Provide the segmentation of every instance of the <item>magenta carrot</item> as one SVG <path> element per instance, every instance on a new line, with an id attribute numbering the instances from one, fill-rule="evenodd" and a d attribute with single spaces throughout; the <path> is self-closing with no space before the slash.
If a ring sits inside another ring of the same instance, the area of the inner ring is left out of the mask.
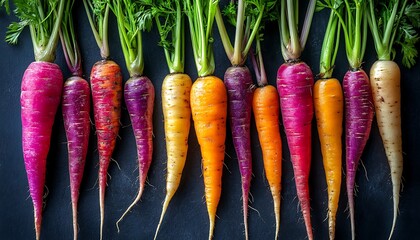
<path id="1" fill-rule="evenodd" d="M 15 7 L 14 12 L 21 22 L 15 22 L 10 24 L 6 35 L 6 41 L 12 44 L 16 44 L 21 32 L 28 26 L 31 31 L 31 35 L 35 56 L 35 61 L 30 64 L 23 75 L 21 86 L 21 98 L 22 142 L 23 156 L 28 180 L 30 196 L 31 196 L 34 208 L 34 217 L 36 238 L 40 240 L 45 179 L 46 175 L 46 161 L 50 146 L 52 128 L 54 121 L 57 109 L 60 103 L 63 83 L 63 77 L 59 66 L 53 63 L 55 56 L 55 51 L 58 41 L 59 29 L 64 13 L 65 1 L 61 1 L 59 5 L 54 1 L 45 1 L 43 5 L 39 2 L 32 3 L 28 2 L 15 2 Z M 29 18 L 28 12 L 32 13 Z"/>
<path id="2" fill-rule="evenodd" d="M 148 171 L 152 162 L 153 142 L 153 111 L 155 92 L 153 84 L 146 76 L 142 76 L 144 67 L 142 47 L 142 31 L 146 29 L 140 27 L 135 14 L 140 11 L 141 4 L 136 4 L 130 0 L 125 0 L 121 1 L 113 1 L 111 7 L 117 18 L 118 28 L 122 48 L 130 78 L 125 84 L 124 89 L 124 93 L 125 101 L 136 141 L 139 170 L 139 188 L 138 193 L 133 202 L 123 214 L 116 224 L 119 232 L 118 224 L 124 217 L 141 198 L 144 188 Z"/>
<path id="3" fill-rule="evenodd" d="M 73 238 L 76 240 L 78 231 L 77 211 L 78 207 L 79 191 L 83 176 L 89 140 L 90 130 L 90 88 L 88 82 L 82 78 L 81 60 L 81 56 L 76 39 L 73 24 L 72 14 L 71 14 L 74 1 L 67 1 L 65 11 L 69 14 L 64 17 L 60 32 L 60 36 L 64 54 L 68 67 L 72 76 L 65 81 L 63 90 L 62 103 L 62 111 L 67 140 L 71 198 L 72 205 L 73 227 Z"/>
<path id="4" fill-rule="evenodd" d="M 343 30 L 345 41 L 347 57 L 350 65 L 350 70 L 346 72 L 343 80 L 343 84 L 345 108 L 346 159 L 346 182 L 351 224 L 352 239 L 355 239 L 355 220 L 354 213 L 355 209 L 354 198 L 354 187 L 357 167 L 370 133 L 373 116 L 373 99 L 368 77 L 365 72 L 361 67 L 366 46 L 367 26 L 367 20 L 364 14 L 366 7 L 367 0 L 363 0 L 345 5 L 345 10 L 346 16 L 339 15 Z"/>
<path id="5" fill-rule="evenodd" d="M 298 3 L 295 1 L 288 1 L 282 0 L 280 8 L 280 17 L 279 22 L 281 30 L 281 48 L 283 57 L 286 62 L 279 67 L 277 74 L 277 87 L 280 99 L 280 105 L 283 123 L 285 129 L 293 167 L 297 193 L 306 227 L 308 238 L 312 240 L 313 236 L 310 214 L 310 199 L 308 182 L 311 164 L 311 133 L 313 114 L 313 103 L 312 92 L 314 80 L 312 72 L 308 65 L 299 59 L 302 52 L 305 46 L 314 13 L 316 1 L 312 0 L 309 2 L 300 38 L 300 40 L 297 31 L 297 26 L 296 17 Z"/>
<path id="6" fill-rule="evenodd" d="M 109 55 L 108 38 L 108 20 L 110 3 L 98 2 L 95 0 L 83 0 L 83 2 L 93 34 L 101 53 L 102 60 L 96 62 L 92 68 L 90 78 L 92 94 L 93 109 L 98 146 L 99 160 L 99 198 L 100 220 L 100 240 L 103 236 L 104 219 L 105 211 L 104 207 L 105 197 L 105 192 L 107 181 L 107 174 L 108 169 L 116 143 L 120 125 L 121 106 L 122 96 L 122 76 L 120 68 L 118 64 L 108 59 Z"/>

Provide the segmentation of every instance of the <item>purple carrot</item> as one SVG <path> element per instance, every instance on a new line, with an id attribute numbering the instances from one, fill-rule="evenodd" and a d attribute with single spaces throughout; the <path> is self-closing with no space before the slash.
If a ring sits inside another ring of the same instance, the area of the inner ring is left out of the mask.
<path id="1" fill-rule="evenodd" d="M 62 100 L 62 111 L 67 140 L 68 154 L 68 160 L 71 196 L 72 208 L 73 230 L 73 239 L 77 240 L 78 226 L 77 215 L 79 194 L 80 186 L 82 181 L 88 148 L 90 129 L 90 87 L 87 81 L 81 77 L 83 73 L 81 66 L 81 56 L 75 34 L 72 16 L 72 7 L 75 1 L 67 1 L 65 12 L 71 13 L 64 16 L 60 32 L 60 37 L 65 58 L 68 67 L 73 77 L 68 78 L 64 84 Z"/>
<path id="2" fill-rule="evenodd" d="M 351 224 L 352 233 L 354 233 L 354 188 L 356 172 L 358 163 L 369 136 L 374 112 L 372 94 L 368 77 L 366 73 L 361 69 L 354 71 L 350 70 L 344 75 L 343 84 L 345 102 L 346 146 L 346 182 Z"/>
<path id="3" fill-rule="evenodd" d="M 307 234 L 309 239 L 313 239 L 312 228 L 310 216 L 310 199 L 308 182 L 311 163 L 311 133 L 313 114 L 313 105 L 312 90 L 314 82 L 312 71 L 306 63 L 302 62 L 292 63 L 283 63 L 278 70 L 277 77 L 277 87 L 279 94 L 282 117 L 292 162 L 296 185 L 297 194 L 301 207 L 306 227 Z"/>
<path id="4" fill-rule="evenodd" d="M 242 183 L 243 215 L 245 227 L 245 231 L 248 232 L 247 218 L 248 214 L 248 205 L 250 186 L 252 171 L 251 141 L 250 138 L 250 128 L 253 91 L 254 87 L 249 69 L 246 67 L 231 67 L 227 69 L 224 76 L 224 80 L 228 95 L 229 105 L 228 103 L 229 111 L 229 117 L 233 141 L 238 160 Z"/>
<path id="5" fill-rule="evenodd" d="M 132 208 L 140 199 L 142 195 L 148 171 L 152 160 L 153 146 L 152 136 L 153 134 L 153 109 L 155 93 L 154 87 L 150 79 L 144 76 L 132 77 L 125 83 L 124 94 L 125 102 L 129 113 L 134 135 L 136 140 L 139 169 L 139 188 L 138 193 L 135 199 L 117 222 L 117 225 Z"/>
<path id="6" fill-rule="evenodd" d="M 90 87 L 86 80 L 78 76 L 73 76 L 66 80 L 63 90 L 62 103 L 62 109 L 63 117 L 67 140 L 68 152 L 68 159 L 70 182 L 73 222 L 74 238 L 77 239 L 78 226 L 77 225 L 77 210 L 80 187 L 83 175 L 88 146 L 90 130 Z"/>

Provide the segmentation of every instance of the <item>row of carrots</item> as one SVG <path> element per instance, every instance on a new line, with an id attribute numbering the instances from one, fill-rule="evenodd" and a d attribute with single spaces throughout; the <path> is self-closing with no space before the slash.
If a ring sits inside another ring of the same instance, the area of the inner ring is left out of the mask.
<path id="1" fill-rule="evenodd" d="M 252 171 L 250 124 L 253 111 L 263 156 L 265 172 L 273 198 L 276 223 L 275 240 L 280 227 L 281 172 L 282 146 L 278 121 L 281 115 L 293 166 L 297 192 L 309 240 L 313 238 L 311 221 L 308 181 L 311 163 L 311 124 L 315 112 L 328 188 L 329 238 L 335 239 L 335 222 L 341 185 L 343 118 L 345 123 L 346 183 L 353 240 L 355 236 L 354 209 L 353 196 L 357 166 L 369 136 L 372 122 L 375 113 L 390 167 L 393 190 L 394 210 L 393 225 L 389 236 L 390 240 L 396 224 L 403 163 L 402 154 L 400 107 L 400 69 L 392 60 L 395 51 L 394 45 L 401 44 L 403 64 L 409 67 L 414 65 L 417 55 L 415 45 L 419 38 L 416 32 L 415 16 L 420 15 L 420 3 L 403 0 L 376 1 L 360 0 L 309 0 L 302 28 L 298 34 L 298 0 L 245 0 L 229 1 L 222 11 L 218 1 L 194 0 L 148 1 L 120 0 L 82 0 L 102 58 L 91 68 L 90 84 L 82 78 L 81 55 L 77 43 L 71 14 L 74 0 L 47 0 L 30 3 L 26 0 L 14 0 L 14 12 L 20 21 L 10 24 L 5 41 L 14 44 L 25 27 L 29 27 L 36 58 L 23 75 L 21 91 L 22 145 L 30 192 L 34 207 L 36 239 L 40 238 L 46 163 L 56 111 L 61 103 L 68 145 L 70 181 L 73 215 L 74 240 L 78 238 L 77 205 L 90 134 L 90 108 L 92 100 L 99 158 L 100 239 L 103 231 L 105 211 L 104 207 L 107 172 L 120 127 L 121 104 L 124 99 L 130 117 L 137 148 L 139 171 L 139 189 L 136 198 L 118 221 L 116 226 L 141 198 L 152 159 L 153 147 L 153 114 L 155 91 L 153 84 L 143 73 L 144 66 L 142 42 L 142 33 L 154 25 L 159 32 L 169 72 L 162 84 L 162 98 L 167 156 L 166 196 L 155 236 L 156 239 L 166 211 L 179 185 L 187 154 L 191 115 L 201 150 L 205 195 L 210 224 L 209 239 L 213 236 L 217 207 L 220 199 L 222 173 L 225 154 L 226 124 L 230 123 L 241 176 L 245 239 L 248 239 L 247 214 Z M 280 66 L 277 73 L 277 88 L 268 85 L 261 48 L 265 23 L 277 19 L 280 27 L 281 50 L 285 63 Z M 299 58 L 306 44 L 315 10 L 330 12 L 321 53 L 319 79 L 314 83 L 313 71 Z M 108 21 L 110 12 L 115 13 L 121 45 L 130 79 L 123 85 L 121 69 L 116 62 L 109 60 Z M 232 65 L 225 72 L 224 81 L 213 75 L 215 69 L 212 32 L 215 20 L 226 54 Z M 198 78 L 194 83 L 184 71 L 185 45 L 185 15 L 188 22 Z M 345 47 L 350 69 L 344 77 L 342 84 L 332 76 L 341 36 L 344 36 Z M 371 68 L 370 79 L 361 67 L 369 28 L 372 34 L 378 59 Z M 72 77 L 64 82 L 60 67 L 53 63 L 59 39 Z M 245 65 L 249 52 L 257 81 L 256 88 L 249 70 Z M 235 25 L 235 35 L 232 43 L 225 27 L 225 20 Z M 10 11 L 9 1 L 0 1 L 6 10 Z"/>

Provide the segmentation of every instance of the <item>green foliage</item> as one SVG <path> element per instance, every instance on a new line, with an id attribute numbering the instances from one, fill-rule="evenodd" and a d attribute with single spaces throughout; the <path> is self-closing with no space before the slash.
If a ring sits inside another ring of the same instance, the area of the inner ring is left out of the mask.
<path id="1" fill-rule="evenodd" d="M 370 11 L 368 15 L 372 32 L 374 37 L 375 46 L 378 54 L 378 59 L 391 60 L 395 55 L 396 51 L 394 48 L 394 43 L 401 47 L 402 59 L 403 66 L 411 67 L 416 63 L 416 59 L 418 55 L 418 51 L 416 45 L 420 38 L 416 29 L 420 27 L 420 1 L 416 0 L 408 4 L 408 0 L 401 1 L 391 0 L 386 3 L 379 1 L 372 2 L 370 5 Z"/>
<path id="2" fill-rule="evenodd" d="M 67 0 L 14 0 L 13 2 L 15 7 L 13 11 L 20 21 L 11 23 L 8 28 L 5 39 L 9 44 L 17 44 L 20 35 L 27 26 L 30 26 L 32 42 L 34 47 L 35 56 L 35 60 L 54 61 L 54 53 L 58 40 L 58 32 L 63 13 L 64 5 Z M 0 3 L 1 6 L 6 6 L 6 10 L 9 6 L 7 0 L 2 0 Z"/>
<path id="3" fill-rule="evenodd" d="M 9 13 L 10 15 L 10 8 L 9 1 L 7 0 L 0 0 L 0 8 L 3 7 L 4 7 L 8 15 Z"/>

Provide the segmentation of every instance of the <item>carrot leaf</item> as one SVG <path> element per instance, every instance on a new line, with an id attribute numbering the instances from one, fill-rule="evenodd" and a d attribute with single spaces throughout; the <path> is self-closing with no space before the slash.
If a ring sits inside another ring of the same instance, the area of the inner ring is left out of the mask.
<path id="1" fill-rule="evenodd" d="M 60 31 L 60 37 L 62 45 L 63 51 L 67 65 L 72 75 L 77 76 L 82 76 L 81 61 L 81 56 L 75 34 L 72 14 L 71 14 L 74 3 L 74 0 L 68 0 L 65 7 L 65 11 L 70 14 L 64 15 Z"/>
<path id="2" fill-rule="evenodd" d="M 164 48 L 165 56 L 170 73 L 180 73 L 184 72 L 184 64 L 185 40 L 184 17 L 182 12 L 183 8 L 183 1 L 179 0 L 174 0 L 170 1 L 164 0 L 159 0 L 154 4 L 152 13 L 153 12 L 160 37 L 159 45 Z"/>
<path id="3" fill-rule="evenodd" d="M 214 40 L 212 36 L 212 28 L 219 0 L 184 0 L 184 10 L 187 16 L 189 23 L 191 39 L 195 62 L 197 67 L 198 75 L 202 77 L 213 74 L 215 67 L 213 49 L 212 47 Z"/>
<path id="4" fill-rule="evenodd" d="M 276 3 L 276 0 L 240 0 L 238 1 L 232 1 L 225 6 L 222 12 L 218 9 L 216 13 L 216 20 L 220 35 L 227 55 L 233 65 L 240 65 L 244 64 L 253 41 L 258 33 L 261 22 L 264 16 L 264 9 L 272 9 Z M 234 25 L 236 29 L 235 34 L 234 46 L 232 46 L 223 21 L 222 13 L 230 24 Z"/>
<path id="5" fill-rule="evenodd" d="M 109 6 L 109 0 L 83 0 L 84 7 L 95 39 L 97 44 L 100 49 L 101 57 L 106 60 L 109 56 L 108 32 Z"/>
<path id="6" fill-rule="evenodd" d="M 151 2 L 150 0 L 135 1 L 131 0 L 113 0 L 110 6 L 117 19 L 118 30 L 121 44 L 127 68 L 131 76 L 139 76 L 143 74 L 144 65 L 142 43 L 142 30 L 149 30 L 151 27 L 152 17 L 146 17 L 142 18 L 137 14 L 143 11 L 149 7 Z"/>
<path id="7" fill-rule="evenodd" d="M 316 6 L 316 0 L 310 0 L 308 4 L 306 13 L 300 37 L 299 38 L 298 31 L 298 5 L 299 0 L 280 0 L 280 17 L 278 18 L 280 30 L 281 49 L 283 57 L 286 61 L 294 61 L 300 58 L 301 53 L 305 47 L 309 33 L 309 31 L 312 21 L 313 16 Z"/>
<path id="8" fill-rule="evenodd" d="M 338 14 L 342 14 L 342 10 L 344 5 L 342 0 L 318 0 L 316 10 L 321 11 L 325 8 L 330 9 L 330 15 L 329 19 L 325 33 L 321 51 L 320 60 L 320 69 L 319 78 L 331 78 L 334 67 L 335 60 L 337 55 L 339 45 L 340 33 L 341 26 L 339 20 Z"/>
<path id="9" fill-rule="evenodd" d="M 418 53 L 416 46 L 416 44 L 419 40 L 418 34 L 415 28 L 420 27 L 420 24 L 418 20 L 420 16 L 420 1 L 416 1 L 409 4 L 407 0 L 392 0 L 385 3 L 373 0 L 369 2 L 369 8 L 367 14 L 370 28 L 373 35 L 375 47 L 379 60 L 390 60 L 394 58 L 395 54 L 394 44 L 401 45 L 402 61 L 403 65 L 407 67 L 411 67 L 415 64 Z"/>
<path id="10" fill-rule="evenodd" d="M 55 49 L 58 42 L 59 30 L 63 15 L 68 14 L 64 12 L 64 7 L 66 0 L 44 0 L 46 1 L 38 0 L 15 0 L 13 1 L 15 8 L 14 13 L 20 21 L 11 23 L 8 28 L 5 39 L 9 44 L 17 44 L 20 35 L 24 29 L 28 26 L 30 30 L 34 50 L 35 60 L 38 61 L 44 61 L 53 62 L 55 58 Z M 7 0 L 2 0 L 0 3 L 1 6 L 5 6 L 7 11 L 9 8 L 9 4 Z"/>

